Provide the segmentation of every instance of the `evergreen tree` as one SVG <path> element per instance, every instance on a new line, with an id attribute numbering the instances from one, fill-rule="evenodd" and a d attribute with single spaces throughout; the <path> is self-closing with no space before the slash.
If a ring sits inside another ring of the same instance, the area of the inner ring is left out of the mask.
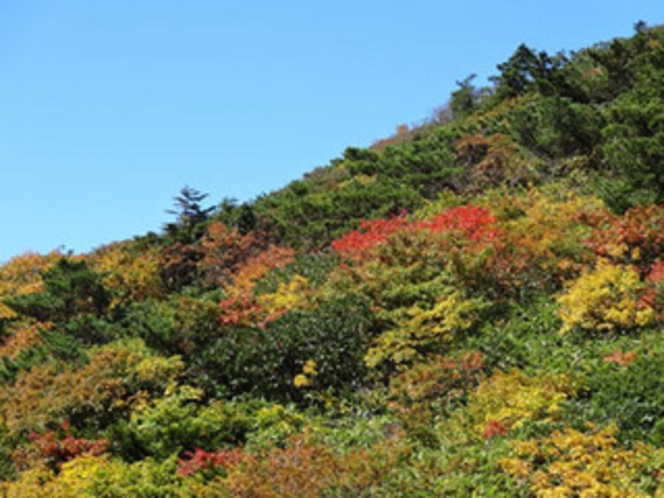
<path id="1" fill-rule="evenodd" d="M 176 216 L 176 222 L 168 223 L 165 227 L 167 234 L 177 241 L 184 243 L 190 243 L 196 240 L 202 235 L 205 223 L 214 211 L 214 207 L 203 208 L 201 203 L 208 197 L 208 195 L 186 185 L 181 191 L 179 196 L 174 197 L 174 203 L 175 209 L 166 210 L 168 213 Z"/>

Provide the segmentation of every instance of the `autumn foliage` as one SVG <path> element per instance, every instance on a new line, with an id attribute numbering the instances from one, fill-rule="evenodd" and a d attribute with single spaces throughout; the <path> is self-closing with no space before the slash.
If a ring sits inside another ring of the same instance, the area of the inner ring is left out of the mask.
<path id="1" fill-rule="evenodd" d="M 176 200 L 175 218 L 160 231 L 109 244 L 83 254 L 21 254 L 0 266 L 0 495 L 10 497 L 247 497 L 419 497 L 448 496 L 597 497 L 664 496 L 664 191 L 663 162 L 664 29 L 637 23 L 634 37 L 609 41 L 572 54 L 548 54 L 521 44 L 486 88 L 476 87 L 469 76 L 429 121 L 397 128 L 397 133 L 367 149 L 349 147 L 341 157 L 277 191 L 243 203 L 227 199 L 217 205 L 203 206 L 207 195 L 187 186 Z"/>

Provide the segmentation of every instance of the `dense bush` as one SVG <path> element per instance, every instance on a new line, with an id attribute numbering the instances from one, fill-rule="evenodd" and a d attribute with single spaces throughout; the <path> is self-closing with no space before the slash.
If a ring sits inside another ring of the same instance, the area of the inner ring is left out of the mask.
<path id="1" fill-rule="evenodd" d="M 370 339 L 375 332 L 373 315 L 366 301 L 358 296 L 350 295 L 322 303 L 320 307 L 307 311 L 290 311 L 263 327 L 226 327 L 193 362 L 194 367 L 205 371 L 211 385 L 231 396 L 246 394 L 277 400 L 303 400 L 308 388 L 298 387 L 293 381 L 300 374 L 308 361 L 315 362 L 317 375 L 311 389 L 341 393 L 356 389 L 364 384 L 366 372 L 363 361 Z"/>

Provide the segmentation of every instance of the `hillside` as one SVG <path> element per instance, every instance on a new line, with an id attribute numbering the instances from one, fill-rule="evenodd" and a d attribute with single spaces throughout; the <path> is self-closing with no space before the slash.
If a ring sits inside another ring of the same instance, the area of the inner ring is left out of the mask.
<path id="1" fill-rule="evenodd" d="M 0 268 L 0 490 L 8 497 L 219 497 L 585 496 L 589 497 L 664 496 L 664 309 L 664 29 L 637 23 L 633 37 L 604 42 L 572 54 L 547 54 L 522 45 L 498 67 L 489 87 L 475 87 L 472 76 L 463 81 L 436 115 L 415 126 L 400 126 L 396 134 L 367 148 L 355 148 L 277 191 L 241 205 L 229 200 L 210 206 L 205 194 L 186 186 L 175 200 L 174 220 L 156 233 L 114 243 L 86 254 L 21 254 Z"/>

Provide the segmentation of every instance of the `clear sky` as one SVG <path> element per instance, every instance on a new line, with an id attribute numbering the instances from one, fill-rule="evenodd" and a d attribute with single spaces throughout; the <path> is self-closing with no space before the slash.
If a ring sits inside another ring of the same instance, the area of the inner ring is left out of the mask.
<path id="1" fill-rule="evenodd" d="M 435 0 L 308 0 L 0 0 L 0 263 L 29 249 L 44 252 L 60 247 L 80 253 L 109 242 L 160 229 L 171 218 L 165 212 L 185 184 L 210 194 L 210 205 L 228 196 L 244 201 L 274 190 L 341 155 L 346 146 L 366 146 L 393 133 L 397 124 L 417 122 L 446 102 L 457 81 L 477 72 L 480 84 L 523 42 L 542 51 L 574 50 L 618 36 L 630 36 L 634 22 L 644 19 L 650 26 L 664 23 L 662 0 L 475 0 L 471 2 Z"/>

